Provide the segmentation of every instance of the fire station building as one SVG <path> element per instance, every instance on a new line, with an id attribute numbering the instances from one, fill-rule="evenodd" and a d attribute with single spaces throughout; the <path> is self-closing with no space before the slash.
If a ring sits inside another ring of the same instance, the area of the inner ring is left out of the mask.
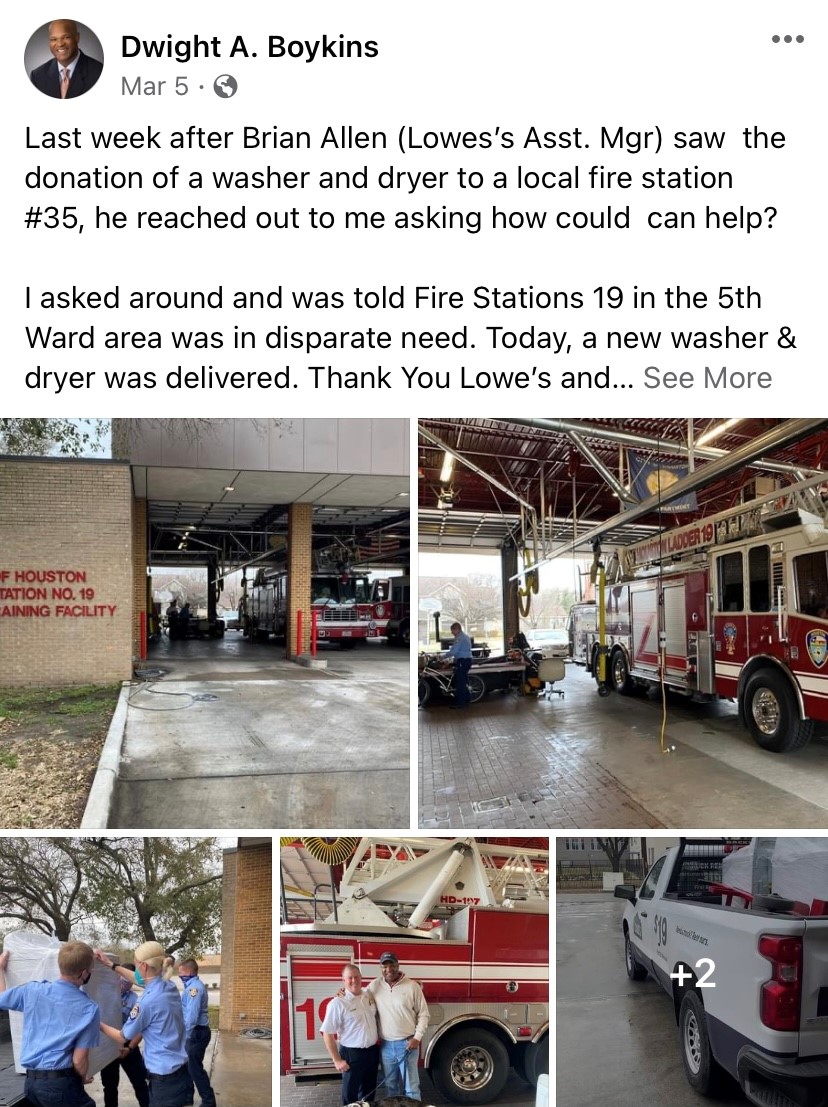
<path id="1" fill-rule="evenodd" d="M 263 420 L 113 420 L 111 459 L 0 457 L 0 685 L 101 683 L 128 679 L 144 652 L 154 616 L 149 566 L 206 566 L 208 585 L 207 621 L 214 620 L 221 579 L 231 570 L 280 556 L 290 579 L 286 636 L 288 657 L 306 653 L 311 637 L 311 572 L 315 551 L 323 543 L 340 546 L 345 560 L 376 550 L 386 559 L 408 560 L 409 423 L 407 419 L 271 419 Z"/>

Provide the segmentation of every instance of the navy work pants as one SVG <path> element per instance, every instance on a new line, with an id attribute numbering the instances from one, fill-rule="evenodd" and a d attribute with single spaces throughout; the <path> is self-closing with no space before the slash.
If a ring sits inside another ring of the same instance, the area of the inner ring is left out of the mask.
<path id="1" fill-rule="evenodd" d="M 94 1101 L 85 1090 L 81 1077 L 74 1071 L 61 1070 L 60 1072 L 39 1073 L 31 1071 L 27 1073 L 25 1084 L 25 1096 L 34 1107 L 95 1107 Z"/>
<path id="2" fill-rule="evenodd" d="M 455 679 L 455 701 L 458 706 L 467 705 L 469 702 L 469 695 L 467 679 L 472 662 L 472 658 L 457 658 L 454 663 Z"/>
<path id="3" fill-rule="evenodd" d="M 373 1101 L 378 1081 L 379 1049 L 378 1044 L 364 1049 L 339 1045 L 340 1056 L 349 1063 L 349 1070 L 343 1073 L 342 1090 L 342 1104 L 347 1105 L 360 1100 Z"/>
<path id="4" fill-rule="evenodd" d="M 149 1091 L 147 1081 L 147 1075 L 143 1059 L 139 1050 L 135 1046 L 123 1060 L 116 1059 L 102 1069 L 100 1075 L 104 1093 L 104 1107 L 118 1107 L 119 1101 L 118 1090 L 121 1067 L 123 1069 L 133 1087 L 139 1107 L 149 1107 Z"/>
<path id="5" fill-rule="evenodd" d="M 148 1074 L 150 1093 L 150 1107 L 184 1107 L 192 1101 L 192 1084 L 186 1062 L 172 1073 L 167 1075 Z"/>
<path id="6" fill-rule="evenodd" d="M 210 1040 L 211 1034 L 209 1026 L 196 1026 L 187 1039 L 185 1045 L 188 1058 L 188 1067 L 191 1084 L 197 1088 L 203 1107 L 215 1107 L 216 1099 L 203 1063 L 206 1050 Z"/>

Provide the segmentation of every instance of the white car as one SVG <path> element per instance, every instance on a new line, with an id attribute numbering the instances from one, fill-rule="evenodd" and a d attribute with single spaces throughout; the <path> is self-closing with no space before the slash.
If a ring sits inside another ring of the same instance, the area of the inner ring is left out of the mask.
<path id="1" fill-rule="evenodd" d="M 547 657 L 555 657 L 568 658 L 570 654 L 570 645 L 568 633 L 565 629 L 548 629 L 539 630 L 527 635 L 534 650 L 539 650 Z"/>

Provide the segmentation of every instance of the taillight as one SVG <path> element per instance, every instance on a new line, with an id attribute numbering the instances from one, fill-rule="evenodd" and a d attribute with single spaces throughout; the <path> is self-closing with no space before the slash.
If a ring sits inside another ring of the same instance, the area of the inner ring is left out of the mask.
<path id="1" fill-rule="evenodd" d="M 764 1025 L 777 1031 L 797 1031 L 800 1024 L 802 958 L 802 940 L 798 937 L 764 935 L 759 938 L 759 953 L 771 962 L 773 971 L 770 980 L 761 987 L 761 1020 Z"/>

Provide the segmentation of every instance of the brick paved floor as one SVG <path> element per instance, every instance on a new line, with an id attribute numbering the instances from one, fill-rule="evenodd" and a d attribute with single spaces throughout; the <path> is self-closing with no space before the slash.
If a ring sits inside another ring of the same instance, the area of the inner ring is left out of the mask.
<path id="1" fill-rule="evenodd" d="M 570 665 L 562 683 L 567 696 L 545 700 L 495 693 L 461 711 L 430 705 L 419 710 L 419 826 L 425 829 L 650 828 L 673 826 L 693 828 L 773 825 L 777 827 L 823 827 L 828 819 L 828 742 L 818 738 L 797 755 L 782 756 L 763 752 L 739 723 L 735 705 L 728 703 L 695 704 L 677 697 L 668 698 L 666 743 L 675 749 L 666 756 L 660 751 L 661 702 L 644 695 L 598 697 L 593 680 L 580 668 Z"/>
<path id="2" fill-rule="evenodd" d="M 334 1079 L 304 1083 L 298 1083 L 293 1076 L 280 1077 L 280 1107 L 340 1107 L 340 1080 Z M 512 1073 L 501 1095 L 490 1102 L 497 1107 L 529 1107 L 535 1103 L 535 1090 Z M 422 1104 L 441 1107 L 452 1103 L 437 1093 L 427 1073 L 422 1072 L 421 1077 Z"/>

